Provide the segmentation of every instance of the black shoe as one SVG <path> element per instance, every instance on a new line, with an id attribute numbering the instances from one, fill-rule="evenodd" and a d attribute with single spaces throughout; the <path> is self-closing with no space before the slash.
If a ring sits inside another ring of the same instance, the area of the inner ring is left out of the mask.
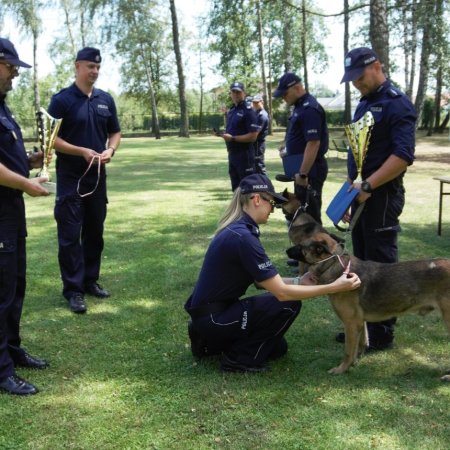
<path id="1" fill-rule="evenodd" d="M 191 343 L 191 349 L 192 355 L 196 358 L 200 359 L 208 355 L 206 340 L 199 335 L 195 329 L 191 320 L 189 320 L 188 325 L 188 333 Z"/>
<path id="2" fill-rule="evenodd" d="M 365 352 L 366 353 L 374 352 L 379 351 L 390 349 L 394 346 L 392 341 L 380 341 L 374 340 L 369 338 L 369 346 L 366 347 Z M 345 334 L 346 333 L 342 332 L 337 334 L 335 338 L 337 342 L 341 343 L 345 343 Z"/>
<path id="3" fill-rule="evenodd" d="M 286 354 L 288 350 L 288 344 L 285 338 L 283 337 L 278 341 L 276 345 L 268 356 L 268 360 L 275 360 L 280 358 Z"/>
<path id="4" fill-rule="evenodd" d="M 73 295 L 68 299 L 69 303 L 70 310 L 75 313 L 81 314 L 86 312 L 87 308 L 83 295 L 79 293 L 77 293 Z"/>
<path id="5" fill-rule="evenodd" d="M 1 390 L 10 394 L 17 395 L 33 395 L 37 393 L 38 389 L 33 385 L 24 380 L 16 375 L 12 375 L 0 380 L 0 390 Z"/>
<path id="6" fill-rule="evenodd" d="M 17 356 L 12 357 L 15 367 L 29 368 L 34 369 L 44 369 L 49 366 L 49 362 L 43 359 L 39 359 L 34 357 L 24 351 Z"/>
<path id="7" fill-rule="evenodd" d="M 85 287 L 85 291 L 86 293 L 94 296 L 100 298 L 106 298 L 110 297 L 110 292 L 102 288 L 99 284 L 95 282 Z"/>
<path id="8" fill-rule="evenodd" d="M 229 359 L 225 354 L 222 359 L 221 366 L 222 371 L 240 373 L 262 373 L 270 371 L 270 367 L 261 365 L 259 366 L 248 366 Z"/>
<path id="9" fill-rule="evenodd" d="M 299 265 L 299 261 L 292 259 L 288 259 L 287 261 L 287 265 L 291 267 L 298 267 Z"/>
<path id="10" fill-rule="evenodd" d="M 365 348 L 365 353 L 370 353 L 387 350 L 393 348 L 393 344 L 392 342 L 388 342 L 378 343 L 376 342 L 372 344 L 369 339 L 369 346 Z"/>

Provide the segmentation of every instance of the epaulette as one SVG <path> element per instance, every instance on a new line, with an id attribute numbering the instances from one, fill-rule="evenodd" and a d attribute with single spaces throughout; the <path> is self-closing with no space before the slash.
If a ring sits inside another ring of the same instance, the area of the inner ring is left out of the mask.
<path id="1" fill-rule="evenodd" d="M 394 88 L 392 87 L 390 87 L 387 91 L 387 93 L 389 96 L 394 98 L 397 97 L 401 96 L 401 93 Z"/>

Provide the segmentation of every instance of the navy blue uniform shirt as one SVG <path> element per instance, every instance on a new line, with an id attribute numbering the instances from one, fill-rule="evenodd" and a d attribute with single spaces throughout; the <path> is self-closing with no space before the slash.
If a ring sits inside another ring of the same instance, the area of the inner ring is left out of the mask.
<path id="1" fill-rule="evenodd" d="M 256 114 L 252 107 L 242 100 L 237 106 L 233 105 L 228 112 L 227 117 L 227 124 L 225 132 L 233 136 L 245 135 L 245 134 L 253 132 L 258 132 L 260 128 Z M 233 142 L 226 142 L 227 150 L 232 151 L 247 150 L 253 147 L 253 143 L 245 143 Z"/>
<path id="2" fill-rule="evenodd" d="M 49 114 L 56 118 L 63 118 L 61 127 L 58 136 L 71 144 L 89 148 L 101 154 L 106 148 L 106 143 L 109 135 L 120 131 L 115 104 L 111 95 L 99 89 L 94 88 L 90 97 L 86 95 L 74 83 L 69 87 L 64 89 L 53 96 L 48 109 Z M 56 165 L 57 174 L 61 174 L 65 177 L 58 177 L 58 193 L 70 189 L 69 184 L 73 186 L 84 173 L 88 165 L 83 157 L 56 152 L 58 156 Z M 102 173 L 104 173 L 104 165 L 102 165 Z M 67 186 L 61 185 L 67 183 Z"/>
<path id="3" fill-rule="evenodd" d="M 312 140 L 320 140 L 320 147 L 318 153 L 318 157 L 323 157 L 328 150 L 328 131 L 326 121 L 325 111 L 313 96 L 307 93 L 297 100 L 295 104 L 294 110 L 289 120 L 288 128 L 286 133 L 285 146 L 286 144 L 287 155 L 300 154 L 304 154 L 307 143 Z"/>
<path id="4" fill-rule="evenodd" d="M 239 220 L 231 224 L 214 237 L 207 251 L 199 277 L 193 293 L 190 307 L 196 307 L 209 302 L 236 300 L 243 295 L 251 284 L 255 281 L 260 282 L 273 277 L 279 273 L 272 264 L 259 240 L 259 227 L 245 212 Z"/>
<path id="5" fill-rule="evenodd" d="M 404 160 L 409 164 L 413 164 L 415 147 L 415 132 L 416 112 L 411 102 L 405 94 L 393 87 L 390 81 L 386 80 L 375 92 L 361 98 L 354 115 L 354 121 L 358 120 L 368 111 L 372 112 L 375 122 L 371 135 L 367 154 L 363 166 L 362 179 L 366 179 L 386 161 L 390 155 L 395 155 Z M 348 165 L 348 172 L 350 179 L 356 180 L 357 172 L 353 154 L 349 150 Z"/>
<path id="6" fill-rule="evenodd" d="M 25 177 L 29 177 L 29 168 L 28 159 L 25 148 L 21 131 L 19 126 L 14 119 L 9 109 L 5 103 L 5 95 L 0 98 L 0 162 L 10 170 Z M 0 197 L 5 196 L 18 196 L 22 194 L 21 191 L 9 188 L 4 186 L 0 186 Z"/>

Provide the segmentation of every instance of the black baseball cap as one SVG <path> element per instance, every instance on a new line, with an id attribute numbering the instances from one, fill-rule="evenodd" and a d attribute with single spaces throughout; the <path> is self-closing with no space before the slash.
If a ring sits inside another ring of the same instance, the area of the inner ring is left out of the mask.
<path id="1" fill-rule="evenodd" d="M 13 65 L 22 67 L 27 68 L 31 68 L 32 66 L 20 60 L 17 52 L 14 46 L 11 41 L 5 38 L 0 38 L 0 62 L 4 61 Z"/>
<path id="2" fill-rule="evenodd" d="M 379 59 L 376 53 L 372 49 L 365 47 L 360 47 L 352 50 L 348 52 L 345 58 L 344 64 L 345 68 L 345 72 L 341 82 L 342 83 L 356 80 L 361 77 L 366 67 Z"/>
<path id="3" fill-rule="evenodd" d="M 288 200 L 280 194 L 276 193 L 273 185 L 268 177 L 262 174 L 253 174 L 243 178 L 239 185 L 242 194 L 245 194 L 261 192 L 266 192 L 273 196 L 276 203 L 279 204 L 287 202 Z"/>
<path id="4" fill-rule="evenodd" d="M 80 50 L 79 50 L 77 54 L 76 61 L 80 61 L 81 60 L 93 62 L 97 63 L 101 63 L 102 59 L 101 57 L 100 50 L 97 49 L 92 47 L 86 47 Z"/>
<path id="5" fill-rule="evenodd" d="M 245 90 L 244 84 L 236 81 L 232 83 L 230 87 L 230 91 L 237 91 L 244 92 Z"/>
<path id="6" fill-rule="evenodd" d="M 295 74 L 290 72 L 286 72 L 279 80 L 277 89 L 273 92 L 272 96 L 275 98 L 281 97 L 285 95 L 286 91 L 291 87 L 301 82 L 302 81 L 300 77 L 299 77 Z"/>

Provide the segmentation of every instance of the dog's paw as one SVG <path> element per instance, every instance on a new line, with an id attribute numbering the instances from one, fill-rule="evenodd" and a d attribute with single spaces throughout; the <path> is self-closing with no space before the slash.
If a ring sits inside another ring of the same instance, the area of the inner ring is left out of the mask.
<path id="1" fill-rule="evenodd" d="M 441 377 L 441 381 L 446 382 L 450 382 L 450 371 L 448 372 L 447 373 L 447 374 Z"/>
<path id="2" fill-rule="evenodd" d="M 342 364 L 329 370 L 328 371 L 329 374 L 335 375 L 339 375 L 345 372 L 347 370 Z"/>

